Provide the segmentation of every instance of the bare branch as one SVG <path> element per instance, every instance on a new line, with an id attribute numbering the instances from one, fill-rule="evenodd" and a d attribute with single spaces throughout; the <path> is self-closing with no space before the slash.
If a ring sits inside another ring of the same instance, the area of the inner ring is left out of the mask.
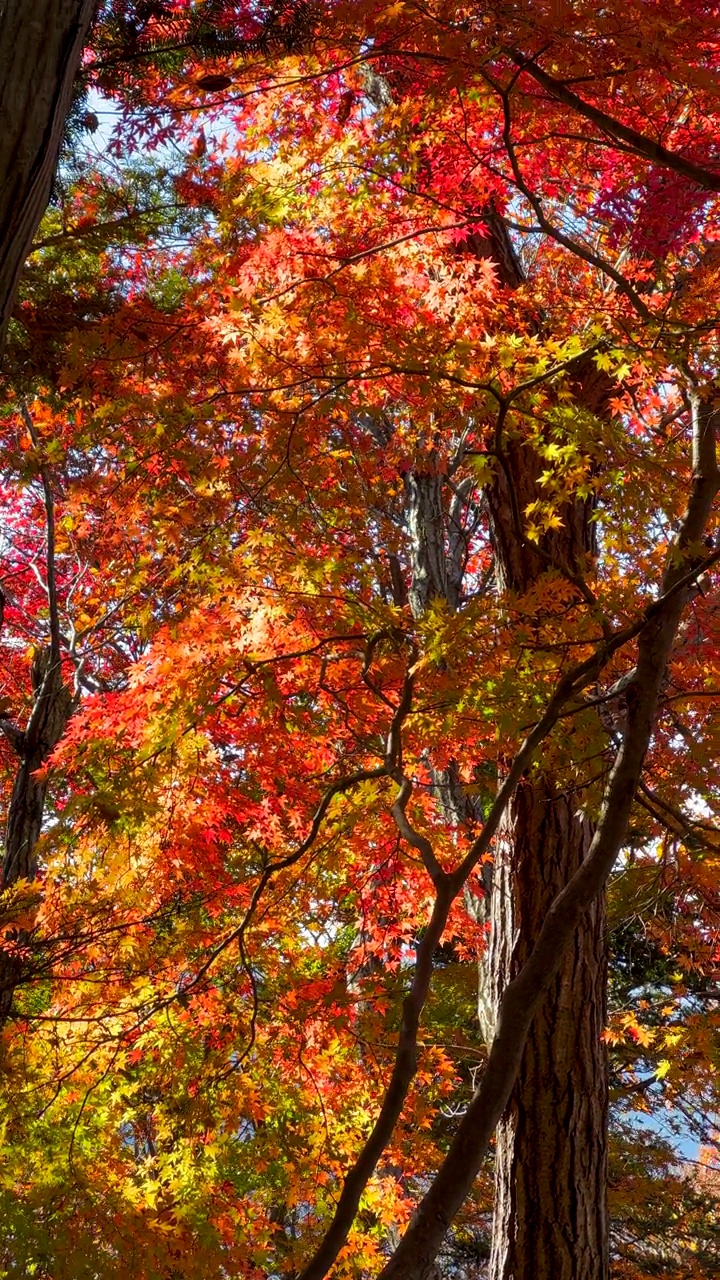
<path id="1" fill-rule="evenodd" d="M 396 779 L 401 785 L 396 799 L 391 808 L 391 813 L 402 836 L 410 846 L 416 849 L 419 853 L 424 866 L 434 885 L 438 887 L 447 879 L 447 875 L 438 862 L 431 843 L 428 839 L 413 828 L 408 819 L 405 811 L 413 790 L 412 784 L 408 778 L 399 773 Z"/>

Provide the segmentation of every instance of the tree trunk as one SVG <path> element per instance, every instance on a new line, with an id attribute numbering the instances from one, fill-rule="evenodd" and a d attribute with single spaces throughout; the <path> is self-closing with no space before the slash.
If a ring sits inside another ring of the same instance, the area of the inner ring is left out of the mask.
<path id="1" fill-rule="evenodd" d="M 12 745 L 19 759 L 7 818 L 0 890 L 9 890 L 20 881 L 32 882 L 37 876 L 37 845 L 41 832 L 48 782 L 47 775 L 41 770 L 63 734 L 74 707 L 72 695 L 63 682 L 59 657 L 49 647 L 37 651 L 33 665 L 34 704 L 25 732 L 7 720 L 0 720 L 0 730 Z M 25 966 L 14 953 L 0 949 L 0 1028 L 11 1012 L 15 990 L 25 977 Z M 24 936 L 20 930 L 14 941 L 23 942 Z M 32 961 L 26 965 L 32 974 Z"/>
<path id="2" fill-rule="evenodd" d="M 491 1280 L 605 1280 L 607 1273 L 606 1161 L 608 1093 L 606 1057 L 601 1037 L 605 1022 L 606 988 L 604 900 L 601 896 L 591 910 L 533 1022 L 519 1077 L 497 1133 L 495 1206 Z M 499 1000 L 532 950 L 551 903 L 583 861 L 593 835 L 592 825 L 578 813 L 579 799 L 573 792 L 563 791 L 546 772 L 525 779 L 514 796 L 496 845 L 490 897 L 491 944 L 479 985 L 479 1011 L 484 1037 L 491 1043 Z M 504 443 L 495 482 L 484 492 L 494 552 L 496 582 L 499 592 L 524 594 L 551 568 L 581 584 L 597 552 L 592 500 L 569 501 L 561 511 L 562 527 L 549 531 L 537 546 L 523 535 L 523 512 L 538 496 L 542 463 L 532 448 L 511 434 Z M 443 597 L 454 611 L 458 606 L 463 574 L 462 546 L 452 546 L 461 519 L 443 504 L 441 475 L 430 468 L 406 476 L 406 506 L 412 579 L 408 596 L 414 615 L 421 618 L 433 596 Z M 590 360 L 579 358 L 572 381 L 580 405 L 594 413 L 605 412 L 609 381 Z M 487 247 L 506 286 L 513 287 L 521 277 L 501 219 L 488 220 L 492 241 Z M 462 801 L 450 775 L 435 774 L 435 781 L 453 826 L 474 815 L 460 813 Z"/>
<path id="3" fill-rule="evenodd" d="M 73 88 L 87 34 L 97 4 L 94 0 L 0 0 L 0 115 L 3 125 L 0 135 L 0 357 L 4 349 L 5 337 L 20 272 L 47 204 Z"/>
<path id="4" fill-rule="evenodd" d="M 532 1024 L 517 1082 L 496 1136 L 496 1191 L 491 1268 L 491 1280 L 602 1280 L 607 1275 L 606 1188 L 607 1074 L 601 1036 L 604 1024 L 606 975 L 604 911 L 601 899 L 591 909 Z M 492 901 L 491 981 L 497 1000 L 527 958 L 552 900 L 584 859 L 593 833 L 590 824 L 577 814 L 577 796 L 556 792 L 549 777 L 524 782 L 516 793 L 496 849 Z"/>
<path id="5" fill-rule="evenodd" d="M 496 1135 L 496 1185 L 491 1280 L 605 1280 L 608 1266 L 606 1216 L 607 1066 L 601 1035 L 605 1021 L 606 983 L 604 899 L 596 901 L 533 1021 L 516 1084 Z M 509 982 L 518 974 L 532 949 L 551 903 L 583 861 L 594 833 L 591 825 L 579 812 L 579 796 L 561 788 L 547 771 L 526 778 L 515 793 L 495 848 L 491 902 L 491 938 L 481 995 L 495 1010 Z M 537 495 L 538 460 L 528 447 L 511 441 L 496 482 L 487 495 L 499 588 L 524 593 L 550 565 L 579 579 L 594 555 L 591 507 L 587 502 L 572 502 L 562 513 L 564 526 L 545 537 L 539 550 L 521 536 L 517 517 Z"/>
<path id="6" fill-rule="evenodd" d="M 491 1280 L 605 1280 L 607 1273 L 606 1162 L 608 1091 L 606 1057 L 601 1037 L 605 1019 L 606 987 L 604 900 L 601 896 L 592 907 L 533 1021 L 518 1079 L 497 1131 L 495 1207 Z M 500 999 L 531 953 L 552 902 L 584 860 L 593 836 L 593 826 L 578 813 L 580 799 L 545 771 L 527 776 L 516 791 L 496 842 L 491 884 L 484 866 L 485 898 L 470 907 L 484 921 L 490 913 L 490 946 L 480 972 L 479 1015 L 484 1038 L 491 1044 Z M 524 511 L 543 492 L 538 479 L 546 464 L 510 429 L 499 443 L 497 475 L 483 493 L 493 547 L 496 586 L 500 595 L 525 594 L 551 569 L 575 582 L 581 603 L 585 575 L 593 569 L 596 552 L 592 499 L 569 501 L 559 513 L 563 522 L 535 544 L 523 536 Z M 421 619 L 433 598 L 443 598 L 453 612 L 460 606 L 466 548 L 462 532 L 462 510 L 472 494 L 456 484 L 449 502 L 443 471 L 431 455 L 405 476 L 405 511 L 411 579 L 407 596 L 414 616 Z M 504 286 L 513 290 L 523 278 L 502 219 L 491 209 L 485 211 L 486 236 L 461 242 L 457 251 L 492 258 Z M 428 761 L 438 799 L 450 826 L 467 829 L 480 819 L 459 780 L 454 760 L 446 770 L 434 769 L 430 751 Z M 603 416 L 612 386 L 590 358 L 579 357 L 569 379 L 581 409 Z"/>

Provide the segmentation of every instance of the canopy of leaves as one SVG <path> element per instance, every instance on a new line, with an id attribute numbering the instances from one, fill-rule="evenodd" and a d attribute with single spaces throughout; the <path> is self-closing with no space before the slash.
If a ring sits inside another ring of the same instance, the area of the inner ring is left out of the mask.
<path id="1" fill-rule="evenodd" d="M 99 129 L 77 131 L 20 287 L 2 383 L 2 790 L 7 813 L 16 777 L 17 743 L 37 696 L 30 668 L 57 620 L 63 677 L 77 708 L 45 768 L 50 787 L 33 882 L 5 883 L 0 903 L 3 951 L 13 965 L 14 1007 L 2 1030 L 2 1274 L 8 1277 L 289 1277 L 299 1273 L 331 1221 L 343 1179 L 373 1127 L 393 1068 L 402 1009 L 436 897 L 438 872 L 455 873 L 474 844 L 510 763 L 568 671 L 627 630 L 594 674 L 572 690 L 528 767 L 576 795 L 578 811 L 595 822 L 623 728 L 622 680 L 633 676 L 638 620 L 656 599 L 669 551 L 696 584 L 677 633 L 626 844 L 610 888 L 611 1006 L 607 1033 L 617 1114 L 611 1188 L 616 1280 L 717 1275 L 717 1045 L 720 621 L 714 541 L 672 550 L 692 481 L 693 412 L 716 403 L 720 233 L 716 7 L 703 2 L 499 5 L 389 3 L 138 3 L 103 6 L 83 74 Z M 337 1277 L 377 1275 L 446 1150 L 486 1056 L 475 1020 L 475 977 L 487 940 L 479 913 L 493 842 L 453 896 L 418 1037 L 418 1070 L 337 1262 Z M 537 459 L 532 494 L 512 511 L 517 548 L 542 568 L 526 591 L 502 583 L 486 494 L 499 485 L 510 449 Z M 482 1265 L 492 1189 L 484 1176 L 457 1221 L 444 1266 Z M 413 485 L 433 482 L 447 591 L 427 590 Z M 592 512 L 596 551 L 571 563 L 555 550 L 578 505 Z M 637 1118 L 679 1126 L 680 1155 Z M 437 786 L 451 772 L 466 809 L 452 814 Z"/>

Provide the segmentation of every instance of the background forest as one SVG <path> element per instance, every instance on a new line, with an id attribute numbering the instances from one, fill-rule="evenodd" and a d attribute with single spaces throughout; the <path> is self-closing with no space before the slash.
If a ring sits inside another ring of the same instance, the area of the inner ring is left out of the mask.
<path id="1" fill-rule="evenodd" d="M 0 803 L 6 832 L 0 893 L 0 1277 L 44 1280 L 711 1280 L 720 1273 L 718 1140 L 720 551 L 717 546 L 718 296 L 720 291 L 719 7 L 704 0 L 579 0 L 479 5 L 388 0 L 40 0 L 26 64 L 0 21 L 0 70 L 12 61 L 29 97 L 0 146 L 0 169 L 26 182 L 19 128 L 37 124 L 43 165 L 28 165 L 30 198 L 0 198 L 0 303 L 8 317 L 0 372 Z M 57 164 L 34 75 L 62 84 L 52 98 Z"/>

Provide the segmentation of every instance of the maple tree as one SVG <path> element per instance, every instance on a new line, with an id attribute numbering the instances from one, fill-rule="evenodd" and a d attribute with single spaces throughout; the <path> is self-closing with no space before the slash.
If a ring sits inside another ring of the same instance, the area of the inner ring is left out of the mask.
<path id="1" fill-rule="evenodd" d="M 106 155 L 67 168 L 26 270 L 9 336 L 4 391 L 4 732 L 6 832 L 2 964 L 5 1275 L 70 1276 L 376 1275 L 420 1278 L 479 1262 L 492 1212 L 492 1279 L 714 1275 L 716 1205 L 633 1118 L 667 1112 L 711 1149 L 717 1104 L 717 783 L 716 316 L 719 171 L 715 152 L 717 15 L 712 5 L 500 6 L 483 12 L 453 4 L 185 4 L 107 4 L 85 56 L 85 79 L 115 105 L 115 132 Z M 605 1214 L 609 1103 L 613 1099 L 610 1228 Z M 485 1156 L 496 1129 L 494 1193 Z"/>

